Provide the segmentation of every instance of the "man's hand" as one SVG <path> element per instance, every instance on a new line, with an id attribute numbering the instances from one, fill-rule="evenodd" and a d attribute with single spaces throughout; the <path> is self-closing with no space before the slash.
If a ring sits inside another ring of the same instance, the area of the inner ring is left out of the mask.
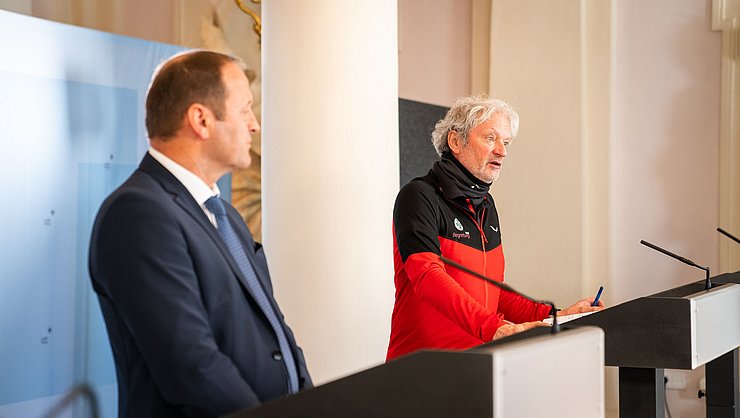
<path id="1" fill-rule="evenodd" d="M 559 316 L 575 314 L 596 311 L 604 309 L 604 305 L 602 301 L 598 301 L 598 306 L 591 306 L 594 300 L 594 297 L 590 297 L 578 301 L 569 307 L 563 310 L 558 311 L 557 315 Z"/>
<path id="2" fill-rule="evenodd" d="M 532 328 L 539 326 L 543 326 L 547 327 L 548 325 L 543 322 L 539 321 L 533 322 L 527 322 L 519 324 L 515 324 L 507 322 L 506 324 L 499 327 L 494 335 L 493 340 L 495 340 L 513 335 L 514 334 L 525 331 Z"/>

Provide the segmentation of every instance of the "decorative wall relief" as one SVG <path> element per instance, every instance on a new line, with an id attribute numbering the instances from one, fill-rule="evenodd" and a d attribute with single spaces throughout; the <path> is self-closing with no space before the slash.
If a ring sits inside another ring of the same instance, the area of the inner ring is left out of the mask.
<path id="1" fill-rule="evenodd" d="M 180 35 L 182 44 L 191 47 L 198 47 L 233 54 L 243 59 L 252 71 L 248 75 L 254 97 L 254 112 L 261 123 L 261 59 L 260 36 L 255 27 L 259 25 L 253 16 L 246 14 L 241 7 L 248 7 L 259 18 L 261 11 L 259 1 L 241 1 L 241 5 L 233 0 L 180 0 Z M 261 202 L 261 135 L 253 135 L 251 155 L 252 163 L 248 169 L 232 172 L 232 203 L 240 213 L 249 227 L 256 241 L 262 241 Z M 198 28 L 197 32 L 191 28 Z"/>

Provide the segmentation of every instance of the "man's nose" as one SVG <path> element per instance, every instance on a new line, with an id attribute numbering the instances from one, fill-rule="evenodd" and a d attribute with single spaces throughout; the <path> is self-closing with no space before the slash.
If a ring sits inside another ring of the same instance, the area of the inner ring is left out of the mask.
<path id="1" fill-rule="evenodd" d="M 507 148 L 504 144 L 503 141 L 496 141 L 493 151 L 495 155 L 502 157 L 506 157 L 507 155 Z"/>
<path id="2" fill-rule="evenodd" d="M 260 132 L 261 128 L 259 123 L 256 118 L 257 117 L 251 117 L 248 123 L 248 128 L 250 133 L 253 134 Z"/>

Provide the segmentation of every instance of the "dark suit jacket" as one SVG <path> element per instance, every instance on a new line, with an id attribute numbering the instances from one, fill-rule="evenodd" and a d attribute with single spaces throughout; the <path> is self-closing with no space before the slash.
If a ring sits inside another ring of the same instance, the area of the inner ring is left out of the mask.
<path id="1" fill-rule="evenodd" d="M 213 226 L 187 189 L 148 153 L 132 176 L 102 204 L 93 227 L 89 263 L 93 287 L 98 295 L 115 359 L 119 392 L 119 417 L 209 417 L 252 406 L 288 393 L 288 380 L 276 337 L 268 321 L 248 291 L 243 275 Z M 241 237 L 248 256 L 281 321 L 282 316 L 272 296 L 272 287 L 262 246 L 254 242 L 242 219 L 233 207 L 226 205 L 233 228 Z M 292 331 L 285 324 L 285 330 L 295 356 L 301 388 L 311 387 L 311 382 L 301 349 L 297 346 Z"/>

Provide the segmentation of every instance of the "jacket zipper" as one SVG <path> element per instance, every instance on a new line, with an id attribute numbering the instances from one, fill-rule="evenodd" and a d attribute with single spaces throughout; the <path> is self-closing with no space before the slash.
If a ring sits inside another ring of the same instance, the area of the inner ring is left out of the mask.
<path id="1" fill-rule="evenodd" d="M 448 201 L 463 211 L 474 223 L 479 232 L 481 238 L 482 250 L 483 270 L 481 274 L 485 275 L 487 268 L 486 245 L 488 241 L 479 221 L 475 216 L 475 211 L 469 198 L 465 198 L 468 205 L 468 209 L 451 200 Z M 487 283 L 483 282 L 484 290 L 484 297 L 485 307 L 489 308 L 489 287 Z M 485 207 L 481 212 L 480 221 L 485 220 Z"/>
<path id="2" fill-rule="evenodd" d="M 486 275 L 487 268 L 486 245 L 488 241 L 484 231 L 481 226 L 482 221 L 485 219 L 485 214 L 486 208 L 484 207 L 481 212 L 480 216 L 478 220 L 474 220 L 474 222 L 479 231 L 481 237 L 482 251 L 483 270 L 482 274 Z M 489 306 L 489 285 L 483 281 L 484 291 L 484 295 L 485 307 L 488 308 Z M 470 210 L 475 215 L 475 211 L 470 200 L 471 199 L 466 199 Z"/>

